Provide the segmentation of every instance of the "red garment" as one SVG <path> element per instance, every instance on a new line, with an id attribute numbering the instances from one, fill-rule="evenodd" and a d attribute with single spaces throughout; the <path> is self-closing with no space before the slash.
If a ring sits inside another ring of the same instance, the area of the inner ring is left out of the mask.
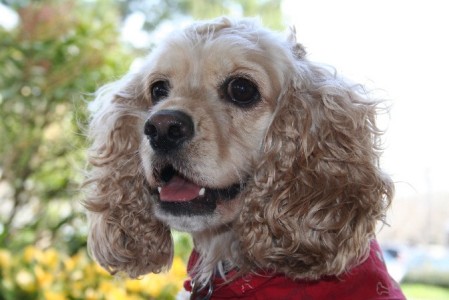
<path id="1" fill-rule="evenodd" d="M 338 278 L 332 277 L 316 281 L 300 280 L 293 280 L 281 274 L 267 276 L 252 274 L 239 278 L 225 285 L 221 285 L 224 279 L 218 278 L 214 279 L 213 284 L 213 292 L 210 299 L 227 299 L 264 300 L 283 299 L 306 300 L 330 300 L 334 299 L 347 300 L 401 300 L 406 299 L 400 289 L 399 285 L 390 277 L 388 273 L 382 257 L 382 253 L 377 242 L 373 241 L 371 244 L 370 254 L 367 260 L 347 273 Z M 194 251 L 189 259 L 188 270 L 189 274 L 191 274 L 192 269 L 198 259 L 198 253 Z M 190 280 L 188 280 L 183 284 L 186 290 L 191 292 L 192 288 Z M 205 290 L 203 296 L 208 292 Z"/>

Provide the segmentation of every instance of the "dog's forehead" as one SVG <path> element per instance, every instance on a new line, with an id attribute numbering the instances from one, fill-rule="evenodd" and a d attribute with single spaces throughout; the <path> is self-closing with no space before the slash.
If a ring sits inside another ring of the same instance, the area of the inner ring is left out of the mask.
<path id="1" fill-rule="evenodd" d="M 274 41 L 271 36 L 241 34 L 234 30 L 223 30 L 212 35 L 185 34 L 174 34 L 158 47 L 154 56 L 152 72 L 163 75 L 174 81 L 186 83 L 191 90 L 201 87 L 208 82 L 213 86 L 234 74 L 247 74 L 264 86 L 268 85 L 268 81 L 277 86 L 283 85 L 285 71 L 281 62 L 285 62 L 285 48 Z"/>
<path id="2" fill-rule="evenodd" d="M 156 58 L 156 69 L 164 73 L 170 74 L 174 73 L 179 74 L 185 74 L 197 71 L 199 67 L 204 71 L 209 71 L 208 74 L 225 72 L 248 65 L 259 56 L 264 54 L 254 45 L 245 44 L 236 42 L 238 39 L 231 36 L 225 37 L 218 36 L 217 38 L 209 40 L 205 39 L 193 40 L 187 37 L 169 40 L 163 45 L 161 45 L 162 50 Z"/>

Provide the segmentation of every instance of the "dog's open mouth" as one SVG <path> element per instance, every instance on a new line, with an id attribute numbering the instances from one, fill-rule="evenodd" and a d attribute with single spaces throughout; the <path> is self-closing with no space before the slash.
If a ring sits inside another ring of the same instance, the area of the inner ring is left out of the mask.
<path id="1" fill-rule="evenodd" d="M 243 183 L 237 183 L 225 188 L 218 189 L 201 186 L 196 183 L 179 172 L 171 165 L 167 165 L 158 172 L 155 171 L 155 176 L 160 179 L 161 184 L 153 194 L 157 193 L 159 205 L 163 210 L 175 215 L 199 215 L 211 213 L 214 211 L 219 201 L 224 201 L 236 198 L 242 189 L 244 185 Z"/>

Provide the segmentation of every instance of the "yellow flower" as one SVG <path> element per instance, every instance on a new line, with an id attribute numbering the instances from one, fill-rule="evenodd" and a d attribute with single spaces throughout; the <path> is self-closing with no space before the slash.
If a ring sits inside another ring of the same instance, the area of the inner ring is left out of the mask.
<path id="1" fill-rule="evenodd" d="M 7 270 L 11 267 L 11 263 L 12 257 L 10 252 L 6 250 L 0 249 L 0 266 L 2 270 Z"/>
<path id="2" fill-rule="evenodd" d="M 54 281 L 54 274 L 51 272 L 47 272 L 40 266 L 35 266 L 34 271 L 34 273 L 36 277 L 38 283 L 41 288 L 48 288 Z"/>
<path id="3" fill-rule="evenodd" d="M 127 300 L 142 300 L 142 296 L 137 294 L 128 294 L 127 296 Z"/>
<path id="4" fill-rule="evenodd" d="M 115 287 L 111 281 L 103 281 L 100 283 L 99 290 L 102 294 L 106 294 L 106 295 L 111 293 L 111 292 Z"/>
<path id="5" fill-rule="evenodd" d="M 77 265 L 77 264 L 76 260 L 74 256 L 70 257 L 67 257 L 69 258 L 65 259 L 63 263 L 64 263 L 65 271 L 69 273 L 73 271 Z"/>
<path id="6" fill-rule="evenodd" d="M 105 276 L 111 278 L 111 276 L 109 272 L 107 271 L 97 263 L 96 262 L 92 262 L 93 265 L 94 263 L 94 269 L 97 274 L 101 276 Z"/>
<path id="7" fill-rule="evenodd" d="M 64 266 L 65 270 L 64 271 L 68 273 L 73 273 L 80 274 L 78 273 L 83 271 L 81 271 L 87 264 L 87 259 L 85 255 L 84 251 L 79 251 L 74 255 L 70 257 L 66 257 L 63 261 Z"/>
<path id="8" fill-rule="evenodd" d="M 26 247 L 25 248 L 23 252 L 23 258 L 26 263 L 30 263 L 34 260 L 39 259 L 41 259 L 42 255 L 42 254 L 41 250 L 40 250 L 35 247 L 31 245 L 30 245 Z"/>
<path id="9" fill-rule="evenodd" d="M 142 289 L 142 280 L 131 279 L 127 279 L 125 282 L 125 286 L 128 291 L 132 293 L 139 293 Z"/>
<path id="10" fill-rule="evenodd" d="M 90 265 L 83 266 L 84 280 L 90 281 L 94 281 L 97 277 L 94 267 L 95 266 L 88 264 Z"/>
<path id="11" fill-rule="evenodd" d="M 59 257 L 58 252 L 54 249 L 51 248 L 44 251 L 43 254 L 41 262 L 43 265 L 51 269 L 55 269 L 57 266 L 59 262 Z"/>
<path id="12" fill-rule="evenodd" d="M 64 292 L 58 292 L 52 291 L 46 290 L 48 291 L 44 291 L 44 299 L 47 300 L 65 300 L 66 298 L 66 294 L 65 296 Z"/>
<path id="13" fill-rule="evenodd" d="M 95 300 L 101 298 L 98 296 L 98 292 L 96 291 L 92 288 L 88 288 L 84 293 L 84 296 L 86 300 Z"/>
<path id="14" fill-rule="evenodd" d="M 81 281 L 74 281 L 70 279 L 68 279 L 67 285 L 67 289 L 70 290 L 71 296 L 78 299 L 85 299 L 83 298 L 90 299 L 95 299 L 100 298 L 94 293 L 96 293 L 91 287 L 90 289 L 90 284 L 89 282 Z M 88 292 L 89 294 L 91 296 L 88 296 Z"/>
<path id="15" fill-rule="evenodd" d="M 145 292 L 150 295 L 150 296 L 155 297 L 159 296 L 164 287 L 167 282 L 162 278 L 162 276 L 155 274 L 151 274 L 145 277 L 146 282 L 145 287 L 146 287 Z"/>
<path id="16" fill-rule="evenodd" d="M 113 287 L 110 291 L 107 298 L 115 300 L 128 300 L 128 298 L 127 294 L 125 290 L 120 288 L 121 287 L 114 286 Z"/>
<path id="17" fill-rule="evenodd" d="M 176 279 L 182 279 L 187 277 L 186 266 L 182 259 L 179 257 L 175 257 L 173 261 L 172 267 L 169 273 L 172 276 L 176 277 Z"/>
<path id="18" fill-rule="evenodd" d="M 35 291 L 36 287 L 35 279 L 31 273 L 27 271 L 22 269 L 17 273 L 15 278 L 16 282 L 21 289 L 27 292 L 31 292 Z"/>

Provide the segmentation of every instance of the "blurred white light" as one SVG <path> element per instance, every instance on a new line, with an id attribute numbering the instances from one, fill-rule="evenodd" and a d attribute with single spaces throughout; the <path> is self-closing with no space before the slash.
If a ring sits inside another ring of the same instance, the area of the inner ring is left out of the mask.
<path id="1" fill-rule="evenodd" d="M 8 7 L 0 3 L 0 26 L 4 27 L 7 30 L 11 30 L 15 28 L 18 25 L 19 21 L 19 17 L 17 13 Z"/>

